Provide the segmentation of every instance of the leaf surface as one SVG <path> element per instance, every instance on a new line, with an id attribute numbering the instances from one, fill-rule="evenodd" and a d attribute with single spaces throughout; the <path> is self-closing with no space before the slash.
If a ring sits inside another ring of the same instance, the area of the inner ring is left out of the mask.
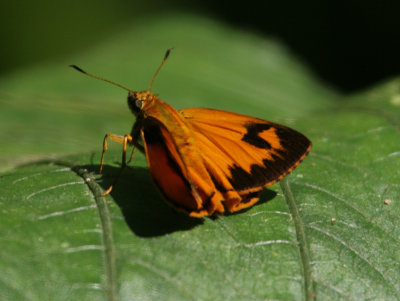
<path id="1" fill-rule="evenodd" d="M 2 161 L 3 171 L 0 180 L 0 265 L 3 272 L 0 277 L 1 300 L 222 300 L 312 300 L 315 296 L 320 300 L 400 300 L 400 230 L 398 220 L 400 212 L 399 132 L 400 100 L 399 80 L 395 79 L 357 95 L 342 96 L 321 84 L 278 43 L 224 27 L 209 20 L 173 16 L 159 18 L 143 25 L 136 24 L 107 43 L 69 60 L 23 71 L 0 80 Z M 176 107 L 213 107 L 247 114 L 288 125 L 306 134 L 313 142 L 313 149 L 308 158 L 284 181 L 265 190 L 260 203 L 245 212 L 216 218 L 192 219 L 176 212 L 164 203 L 151 181 L 144 156 L 137 153 L 110 196 L 100 197 L 101 191 L 109 186 L 118 172 L 121 156 L 119 145 L 110 144 L 103 176 L 97 175 L 102 137 L 107 132 L 119 134 L 129 133 L 134 120 L 124 102 L 125 95 L 116 89 L 73 72 L 65 66 L 71 63 L 135 89 L 146 89 L 164 51 L 173 45 L 175 49 L 152 88 L 163 100 Z M 141 44 L 132 40 L 141 37 Z"/>

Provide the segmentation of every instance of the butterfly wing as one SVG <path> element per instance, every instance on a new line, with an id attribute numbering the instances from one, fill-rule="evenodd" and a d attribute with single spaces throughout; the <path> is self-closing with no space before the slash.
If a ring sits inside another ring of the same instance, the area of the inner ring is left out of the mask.
<path id="1" fill-rule="evenodd" d="M 259 119 L 247 116 L 224 111 L 208 109 L 188 109 L 177 111 L 161 101 L 147 110 L 147 117 L 142 124 L 142 136 L 151 175 L 155 183 L 168 202 L 177 209 L 195 217 L 211 215 L 215 212 L 233 212 L 250 206 L 257 202 L 263 188 L 276 182 L 295 168 L 307 154 L 311 147 L 310 141 L 303 135 L 289 128 Z"/>
<path id="2" fill-rule="evenodd" d="M 257 202 L 262 188 L 272 185 L 296 168 L 307 155 L 311 148 L 311 143 L 308 138 L 296 131 L 287 127 L 252 117 L 220 110 L 191 108 L 179 111 L 191 126 L 193 135 L 196 145 L 203 157 L 204 163 L 210 171 L 215 186 L 220 192 L 232 190 L 238 192 L 241 197 L 240 203 L 235 200 L 224 205 L 232 212 L 248 207 Z"/>

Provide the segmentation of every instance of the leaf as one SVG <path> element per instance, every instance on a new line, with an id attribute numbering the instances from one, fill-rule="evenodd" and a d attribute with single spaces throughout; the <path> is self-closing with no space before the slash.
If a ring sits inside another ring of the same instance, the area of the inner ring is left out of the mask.
<path id="1" fill-rule="evenodd" d="M 394 80 L 385 85 L 346 99 L 334 109 L 319 114 L 302 122 L 305 128 L 312 129 L 311 136 L 315 146 L 309 161 L 313 167 L 303 169 L 302 177 L 293 181 L 293 192 L 296 196 L 297 205 L 302 211 L 301 215 L 311 252 L 313 276 L 317 294 L 322 299 L 353 299 L 396 300 L 400 298 L 399 240 L 400 228 L 398 223 L 400 174 L 395 167 L 399 165 L 400 108 L 399 103 L 399 80 Z"/>
<path id="2" fill-rule="evenodd" d="M 311 300 L 315 297 L 319 300 L 400 300 L 399 237 L 399 131 L 400 95 L 398 79 L 353 96 L 341 97 L 317 82 L 301 64 L 294 61 L 279 44 L 227 28 L 207 20 L 172 15 L 131 28 L 104 45 L 68 62 L 27 70 L 0 81 L 2 106 L 0 122 L 3 159 L 11 168 L 0 177 L 0 264 L 2 271 L 0 281 L 0 300 L 63 300 Z M 287 124 L 307 134 L 314 144 L 311 154 L 288 178 L 264 191 L 260 204 L 242 213 L 198 220 L 177 213 L 165 204 L 151 182 L 144 156 L 138 153 L 109 197 L 100 197 L 100 191 L 110 185 L 118 171 L 121 158 L 120 146 L 110 145 L 103 176 L 96 175 L 100 152 L 97 148 L 105 132 L 128 133 L 134 120 L 121 101 L 111 102 L 119 91 L 76 73 L 64 71 L 66 64 L 74 63 L 90 71 L 125 84 L 131 82 L 145 89 L 165 49 L 175 45 L 175 50 L 154 84 L 153 91 L 159 92 L 161 98 L 176 107 L 207 106 L 232 110 Z M 141 37 L 140 44 L 125 37 Z M 70 157 L 50 154 L 73 153 Z M 42 161 L 33 160 L 31 155 L 42 157 Z"/>

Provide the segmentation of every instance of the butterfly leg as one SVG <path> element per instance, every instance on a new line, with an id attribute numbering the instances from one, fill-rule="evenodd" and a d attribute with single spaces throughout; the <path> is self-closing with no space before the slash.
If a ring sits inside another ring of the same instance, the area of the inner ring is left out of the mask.
<path id="1" fill-rule="evenodd" d="M 130 144 L 131 146 L 133 138 L 129 135 L 122 136 L 120 135 L 110 134 L 106 134 L 104 138 L 103 145 L 103 149 L 99 173 L 101 173 L 103 168 L 105 151 L 108 149 L 108 145 L 107 140 L 108 138 L 118 143 L 123 144 L 122 159 L 121 167 L 113 183 L 102 195 L 103 196 L 104 196 L 110 193 L 117 182 L 122 172 L 126 165 L 126 157 L 127 145 Z M 130 159 L 131 160 L 132 160 L 134 153 L 134 148 L 133 150 Z"/>
<path id="2" fill-rule="evenodd" d="M 133 159 L 135 153 L 136 147 L 137 146 L 134 146 L 131 153 L 130 158 L 128 161 L 129 164 Z"/>

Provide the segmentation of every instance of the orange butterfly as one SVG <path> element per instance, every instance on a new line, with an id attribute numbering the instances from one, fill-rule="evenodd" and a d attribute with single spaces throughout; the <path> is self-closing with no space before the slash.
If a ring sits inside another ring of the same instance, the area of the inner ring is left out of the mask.
<path id="1" fill-rule="evenodd" d="M 308 138 L 296 131 L 284 126 L 252 117 L 220 110 L 197 108 L 177 110 L 160 100 L 157 95 L 150 92 L 154 80 L 170 53 L 169 49 L 146 91 L 137 92 L 98 76 L 86 72 L 73 64 L 72 67 L 85 74 L 111 83 L 129 91 L 128 98 L 128 106 L 136 117 L 136 121 L 130 134 L 122 136 L 113 134 L 105 134 L 100 169 L 101 173 L 104 162 L 104 154 L 108 147 L 107 139 L 123 144 L 122 166 L 114 182 L 103 195 L 109 194 L 126 164 L 126 151 L 128 145 L 133 146 L 131 160 L 136 148 L 145 153 L 153 181 L 169 204 L 177 210 L 198 218 L 211 215 L 215 213 L 235 212 L 253 205 L 259 200 L 262 189 L 277 182 L 299 165 L 311 149 L 311 143 Z"/>

